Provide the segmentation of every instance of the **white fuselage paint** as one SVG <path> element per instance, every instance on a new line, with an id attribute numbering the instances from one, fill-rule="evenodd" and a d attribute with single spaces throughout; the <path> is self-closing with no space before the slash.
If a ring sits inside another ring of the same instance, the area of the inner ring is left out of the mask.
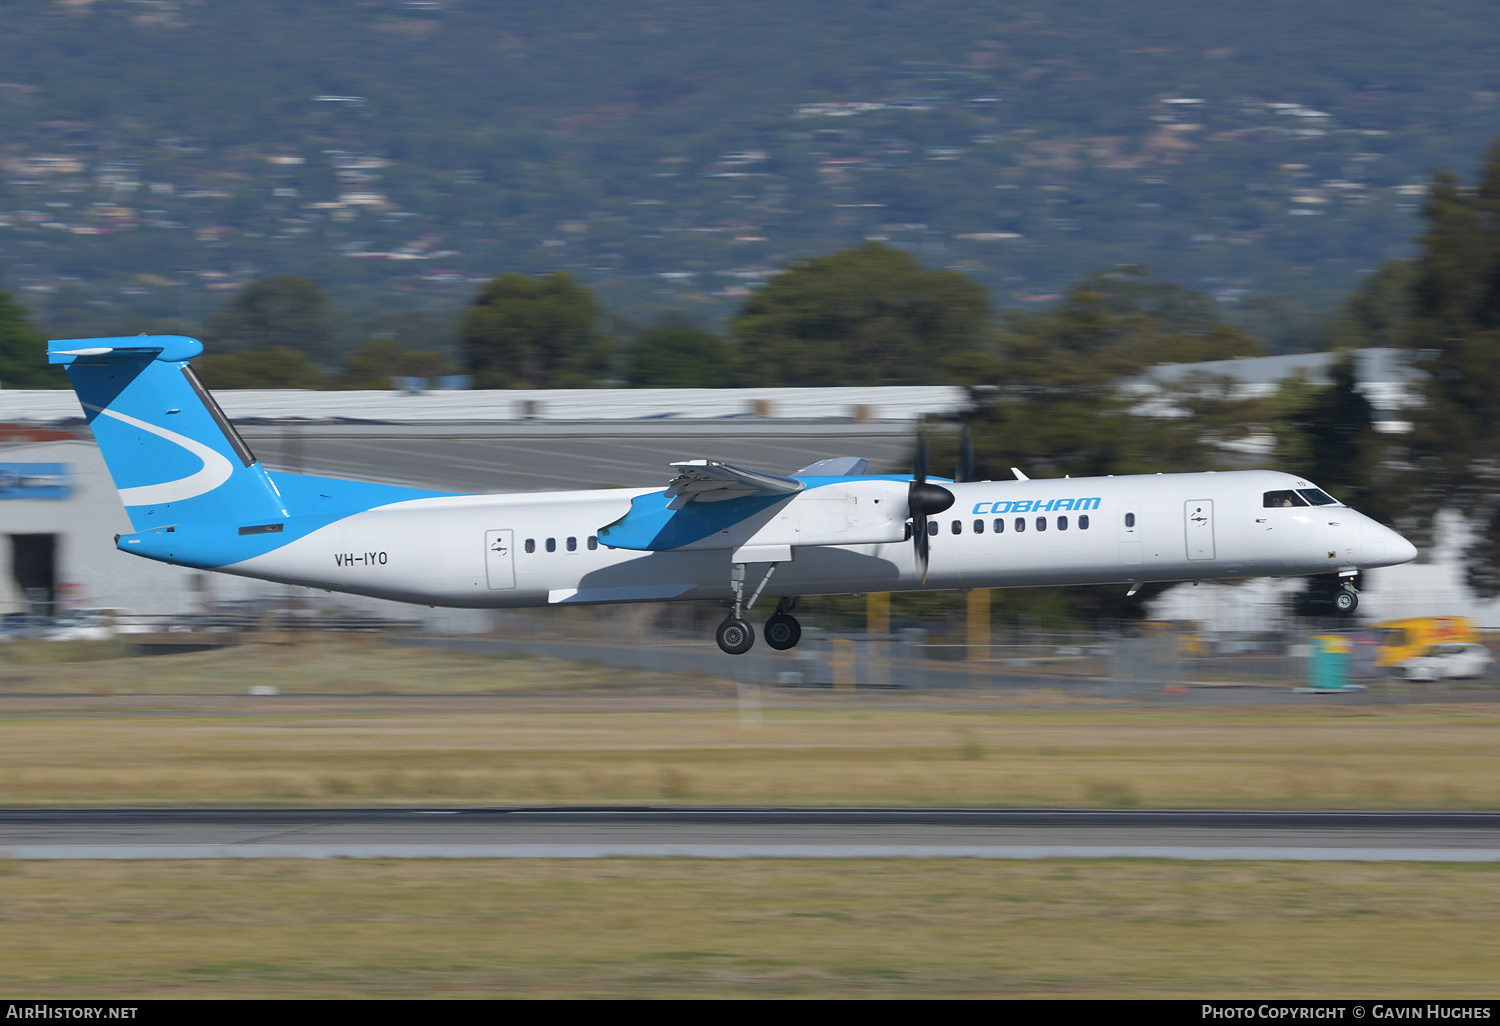
<path id="1" fill-rule="evenodd" d="M 952 508 L 937 517 L 928 574 L 922 579 L 909 541 L 876 544 L 792 546 L 792 560 L 779 563 L 767 595 L 797 595 L 1292 576 L 1366 569 L 1409 561 L 1416 552 L 1406 539 L 1345 505 L 1264 508 L 1265 491 L 1310 487 L 1310 483 L 1275 471 L 1240 472 L 943 484 L 956 496 Z M 657 490 L 641 489 L 443 497 L 397 503 L 350 516 L 261 556 L 219 569 L 240 575 L 428 605 L 501 608 L 567 603 L 730 598 L 731 548 L 649 552 L 588 546 L 588 539 L 629 511 L 631 497 Z M 1098 498 L 1094 508 L 1003 513 L 1004 532 L 995 532 L 993 508 L 1063 499 Z M 768 564 L 752 561 L 748 575 L 752 588 Z M 805 501 L 814 488 L 789 501 Z"/>

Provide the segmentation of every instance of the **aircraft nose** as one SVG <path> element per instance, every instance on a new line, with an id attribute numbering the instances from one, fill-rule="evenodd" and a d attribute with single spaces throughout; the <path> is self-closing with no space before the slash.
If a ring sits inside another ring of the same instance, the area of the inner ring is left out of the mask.
<path id="1" fill-rule="evenodd" d="M 1415 545 L 1395 531 L 1387 529 L 1389 536 L 1386 547 L 1391 565 L 1405 563 L 1415 559 L 1418 555 L 1418 551 Z"/>
<path id="2" fill-rule="evenodd" d="M 1416 558 L 1417 550 L 1413 544 L 1395 531 L 1366 516 L 1359 515 L 1360 566 L 1366 568 L 1392 566 L 1408 562 Z"/>

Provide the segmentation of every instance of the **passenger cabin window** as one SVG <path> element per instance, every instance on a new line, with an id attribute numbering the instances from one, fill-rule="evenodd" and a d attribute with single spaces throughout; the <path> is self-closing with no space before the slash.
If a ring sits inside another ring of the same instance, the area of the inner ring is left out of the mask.
<path id="1" fill-rule="evenodd" d="M 985 527 L 985 522 L 981 519 L 975 519 L 973 526 L 974 533 L 979 534 L 984 533 Z"/>
<path id="2" fill-rule="evenodd" d="M 1124 525 L 1128 528 L 1133 528 L 1136 523 L 1136 515 L 1132 512 L 1127 512 L 1124 517 Z"/>
<path id="3" fill-rule="evenodd" d="M 1264 493 L 1263 508 L 1275 508 L 1307 506 L 1309 502 L 1293 490 L 1277 490 Z"/>
<path id="4" fill-rule="evenodd" d="M 955 535 L 961 534 L 962 528 L 962 523 L 958 519 L 951 522 L 951 533 Z"/>
<path id="5" fill-rule="evenodd" d="M 577 541 L 576 537 L 567 537 L 566 544 L 567 551 L 572 552 L 577 551 Z"/>
<path id="6" fill-rule="evenodd" d="M 1043 516 L 1036 517 L 1036 527 L 1037 531 L 1045 531 L 1047 528 L 1047 518 Z"/>
<path id="7" fill-rule="evenodd" d="M 536 544 L 535 539 L 526 539 L 524 546 L 525 552 L 530 553 L 534 553 L 536 550 Z"/>
<path id="8" fill-rule="evenodd" d="M 1016 533 L 1023 533 L 1026 528 L 1026 522 L 1024 517 L 1017 517 L 1014 521 L 1014 529 Z"/>
<path id="9" fill-rule="evenodd" d="M 1057 519 L 1057 529 L 1060 531 L 1064 531 L 1068 530 L 1069 522 L 1069 518 L 1066 516 L 1059 516 Z"/>
<path id="10" fill-rule="evenodd" d="M 556 551 L 556 538 L 548 538 L 545 543 L 546 551 L 551 553 Z"/>
<path id="11" fill-rule="evenodd" d="M 928 522 L 928 532 L 929 536 L 936 536 L 939 531 L 939 525 L 937 521 L 933 520 Z"/>
<path id="12" fill-rule="evenodd" d="M 995 518 L 993 526 L 995 533 L 1004 533 L 1005 527 L 1005 521 L 1001 518 Z"/>
<path id="13" fill-rule="evenodd" d="M 1316 488 L 1308 488 L 1304 489 L 1298 489 L 1298 494 L 1304 498 L 1313 506 L 1320 506 L 1336 504 L 1337 500 L 1321 490 Z"/>
<path id="14" fill-rule="evenodd" d="M 589 536 L 587 539 L 587 548 L 591 551 L 597 550 L 599 545 L 597 536 Z"/>
<path id="15" fill-rule="evenodd" d="M 1089 530 L 1090 519 L 1087 514 L 1083 514 L 1078 517 L 1078 528 L 1081 530 Z"/>

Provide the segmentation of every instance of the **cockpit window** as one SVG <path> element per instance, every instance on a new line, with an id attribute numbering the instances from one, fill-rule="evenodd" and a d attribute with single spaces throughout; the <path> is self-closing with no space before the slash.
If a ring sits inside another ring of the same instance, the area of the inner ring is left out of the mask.
<path id="1" fill-rule="evenodd" d="M 1263 503 L 1264 508 L 1297 507 L 1310 505 L 1307 500 L 1293 490 L 1279 490 L 1264 492 Z"/>
<path id="2" fill-rule="evenodd" d="M 1307 499 L 1310 504 L 1314 506 L 1320 506 L 1336 504 L 1336 500 L 1321 489 L 1313 488 L 1298 489 L 1298 494 Z"/>

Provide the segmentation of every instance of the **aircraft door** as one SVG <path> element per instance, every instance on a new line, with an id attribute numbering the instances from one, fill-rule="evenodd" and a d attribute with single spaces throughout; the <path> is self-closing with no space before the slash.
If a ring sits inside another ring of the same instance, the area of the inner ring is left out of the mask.
<path id="1" fill-rule="evenodd" d="M 1120 548 L 1122 564 L 1133 566 L 1141 564 L 1143 560 L 1143 544 L 1141 532 L 1139 506 L 1135 504 L 1122 504 L 1119 512 Z"/>
<path id="2" fill-rule="evenodd" d="M 488 530 L 485 535 L 487 581 L 490 590 L 514 589 L 515 585 L 513 530 Z"/>
<path id="3" fill-rule="evenodd" d="M 1210 560 L 1215 558 L 1215 544 L 1213 518 L 1213 500 L 1187 500 L 1184 507 L 1187 557 L 1190 560 Z"/>

